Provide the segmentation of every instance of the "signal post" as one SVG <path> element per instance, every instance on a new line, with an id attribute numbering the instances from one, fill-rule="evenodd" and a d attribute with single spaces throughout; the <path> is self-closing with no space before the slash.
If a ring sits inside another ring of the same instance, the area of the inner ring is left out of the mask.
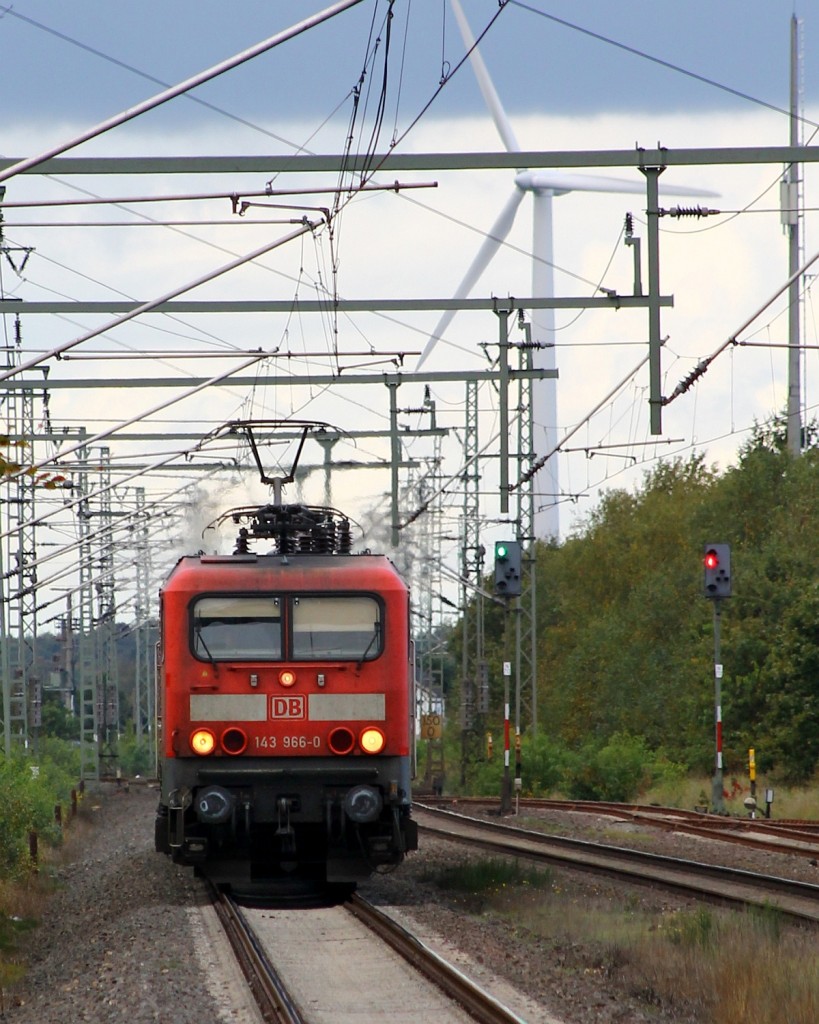
<path id="1" fill-rule="evenodd" d="M 509 600 L 520 596 L 522 587 L 521 574 L 521 545 L 519 541 L 498 541 L 495 545 L 494 576 L 494 592 L 504 600 L 504 653 L 507 653 L 509 633 Z M 507 813 L 511 811 L 512 784 L 510 774 L 510 691 L 511 661 L 504 660 L 503 665 L 504 687 L 504 764 L 501 791 L 501 813 Z M 516 736 L 516 749 L 520 738 Z"/>
<path id="2" fill-rule="evenodd" d="M 715 692 L 715 766 L 712 784 L 712 802 L 715 813 L 724 814 L 723 779 L 722 718 L 722 688 L 723 666 L 721 662 L 720 649 L 721 601 L 731 596 L 730 546 L 726 544 L 705 544 L 703 561 L 704 569 L 704 596 L 713 602 L 714 626 L 714 670 Z"/>

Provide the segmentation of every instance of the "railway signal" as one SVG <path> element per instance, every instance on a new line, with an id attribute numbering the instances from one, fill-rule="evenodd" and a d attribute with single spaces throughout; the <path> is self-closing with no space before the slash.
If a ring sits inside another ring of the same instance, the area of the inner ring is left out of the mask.
<path id="1" fill-rule="evenodd" d="M 517 541 L 498 541 L 495 545 L 494 576 L 494 589 L 496 594 L 503 597 L 510 597 L 521 596 L 521 544 Z"/>
<path id="2" fill-rule="evenodd" d="M 730 597 L 732 592 L 730 557 L 730 544 L 705 544 L 703 561 L 704 569 L 704 597 L 711 599 L 720 599 Z"/>
<path id="3" fill-rule="evenodd" d="M 715 759 L 715 768 L 712 783 L 712 799 L 714 811 L 724 814 L 723 787 L 722 712 L 722 688 L 723 668 L 720 655 L 720 625 L 722 600 L 731 596 L 732 586 L 730 559 L 730 545 L 722 543 L 705 544 L 703 559 L 704 571 L 704 596 L 713 601 L 714 625 L 714 661 Z"/>

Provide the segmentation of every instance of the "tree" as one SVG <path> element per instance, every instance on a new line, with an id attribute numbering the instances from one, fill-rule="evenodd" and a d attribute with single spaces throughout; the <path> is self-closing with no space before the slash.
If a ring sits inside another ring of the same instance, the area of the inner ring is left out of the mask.
<path id="1" fill-rule="evenodd" d="M 21 473 L 32 478 L 35 486 L 39 486 L 51 490 L 56 489 L 66 482 L 66 478 L 63 474 L 48 472 L 39 472 L 32 466 L 27 468 L 22 462 L 9 458 L 0 451 L 0 479 L 5 479 Z M 12 441 L 8 435 L 0 435 L 0 447 L 11 448 L 23 451 L 29 448 L 28 442 L 22 440 Z"/>
<path id="2" fill-rule="evenodd" d="M 723 732 L 726 764 L 739 771 L 752 745 L 764 769 L 790 779 L 808 777 L 819 765 L 819 598 L 815 587 L 819 576 L 819 460 L 815 429 L 807 432 L 812 446 L 797 460 L 787 452 L 779 423 L 757 430 L 741 450 L 738 464 L 720 473 L 697 456 L 660 463 L 634 492 L 614 489 L 562 545 L 536 545 L 539 718 L 551 738 L 577 751 L 589 742 L 597 750 L 617 734 L 638 737 L 653 751 L 664 749 L 669 758 L 703 772 L 711 769 L 714 750 L 713 605 L 702 597 L 702 549 L 706 540 L 732 544 L 733 597 L 722 606 Z M 490 608 L 487 619 L 487 653 L 493 665 L 501 663 L 501 622 Z"/>

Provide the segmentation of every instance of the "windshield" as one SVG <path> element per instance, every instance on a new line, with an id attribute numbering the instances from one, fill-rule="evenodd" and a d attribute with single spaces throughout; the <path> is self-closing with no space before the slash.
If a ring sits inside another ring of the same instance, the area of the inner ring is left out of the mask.
<path id="1" fill-rule="evenodd" d="M 382 606 L 373 596 L 351 595 L 317 596 L 222 596 L 202 597 L 192 606 L 192 641 L 194 655 L 203 660 L 213 662 L 229 660 L 346 660 L 359 662 L 371 660 L 379 656 L 382 650 Z M 285 640 L 284 619 L 289 618 L 289 644 Z"/>
<path id="2" fill-rule="evenodd" d="M 339 596 L 335 597 L 297 597 L 293 599 L 292 658 L 305 660 L 334 659 L 368 660 L 379 656 L 381 648 L 381 624 L 380 605 L 374 598 L 359 596 Z"/>
<path id="3" fill-rule="evenodd" d="M 282 635 L 280 601 L 278 597 L 209 597 L 198 600 L 193 607 L 193 648 L 195 655 L 205 660 L 226 659 L 280 659 L 282 655 Z"/>

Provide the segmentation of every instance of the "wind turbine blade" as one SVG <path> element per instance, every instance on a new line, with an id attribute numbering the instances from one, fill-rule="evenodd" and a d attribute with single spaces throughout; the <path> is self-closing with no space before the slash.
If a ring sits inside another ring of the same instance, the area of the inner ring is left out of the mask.
<path id="1" fill-rule="evenodd" d="M 496 219 L 454 294 L 453 298 L 457 299 L 466 298 L 477 281 L 490 262 L 492 258 L 511 230 L 517 210 L 524 196 L 524 192 L 516 188 Z M 445 310 L 430 337 L 416 365 L 416 371 L 420 368 L 448 327 L 457 310 Z"/>
<path id="2" fill-rule="evenodd" d="M 520 172 L 515 179 L 518 187 L 527 190 L 548 189 L 558 194 L 574 191 L 645 194 L 645 185 L 643 181 L 601 176 L 595 176 L 546 170 Z M 660 185 L 660 193 L 668 195 L 715 197 L 720 194 L 709 190 L 690 186 L 674 185 L 665 186 Z"/>
<path id="3" fill-rule="evenodd" d="M 451 4 L 467 50 L 471 50 L 470 59 L 479 87 L 507 152 L 519 152 L 521 148 L 489 75 L 488 71 L 481 55 L 475 44 L 475 39 L 458 0 L 451 0 Z"/>

